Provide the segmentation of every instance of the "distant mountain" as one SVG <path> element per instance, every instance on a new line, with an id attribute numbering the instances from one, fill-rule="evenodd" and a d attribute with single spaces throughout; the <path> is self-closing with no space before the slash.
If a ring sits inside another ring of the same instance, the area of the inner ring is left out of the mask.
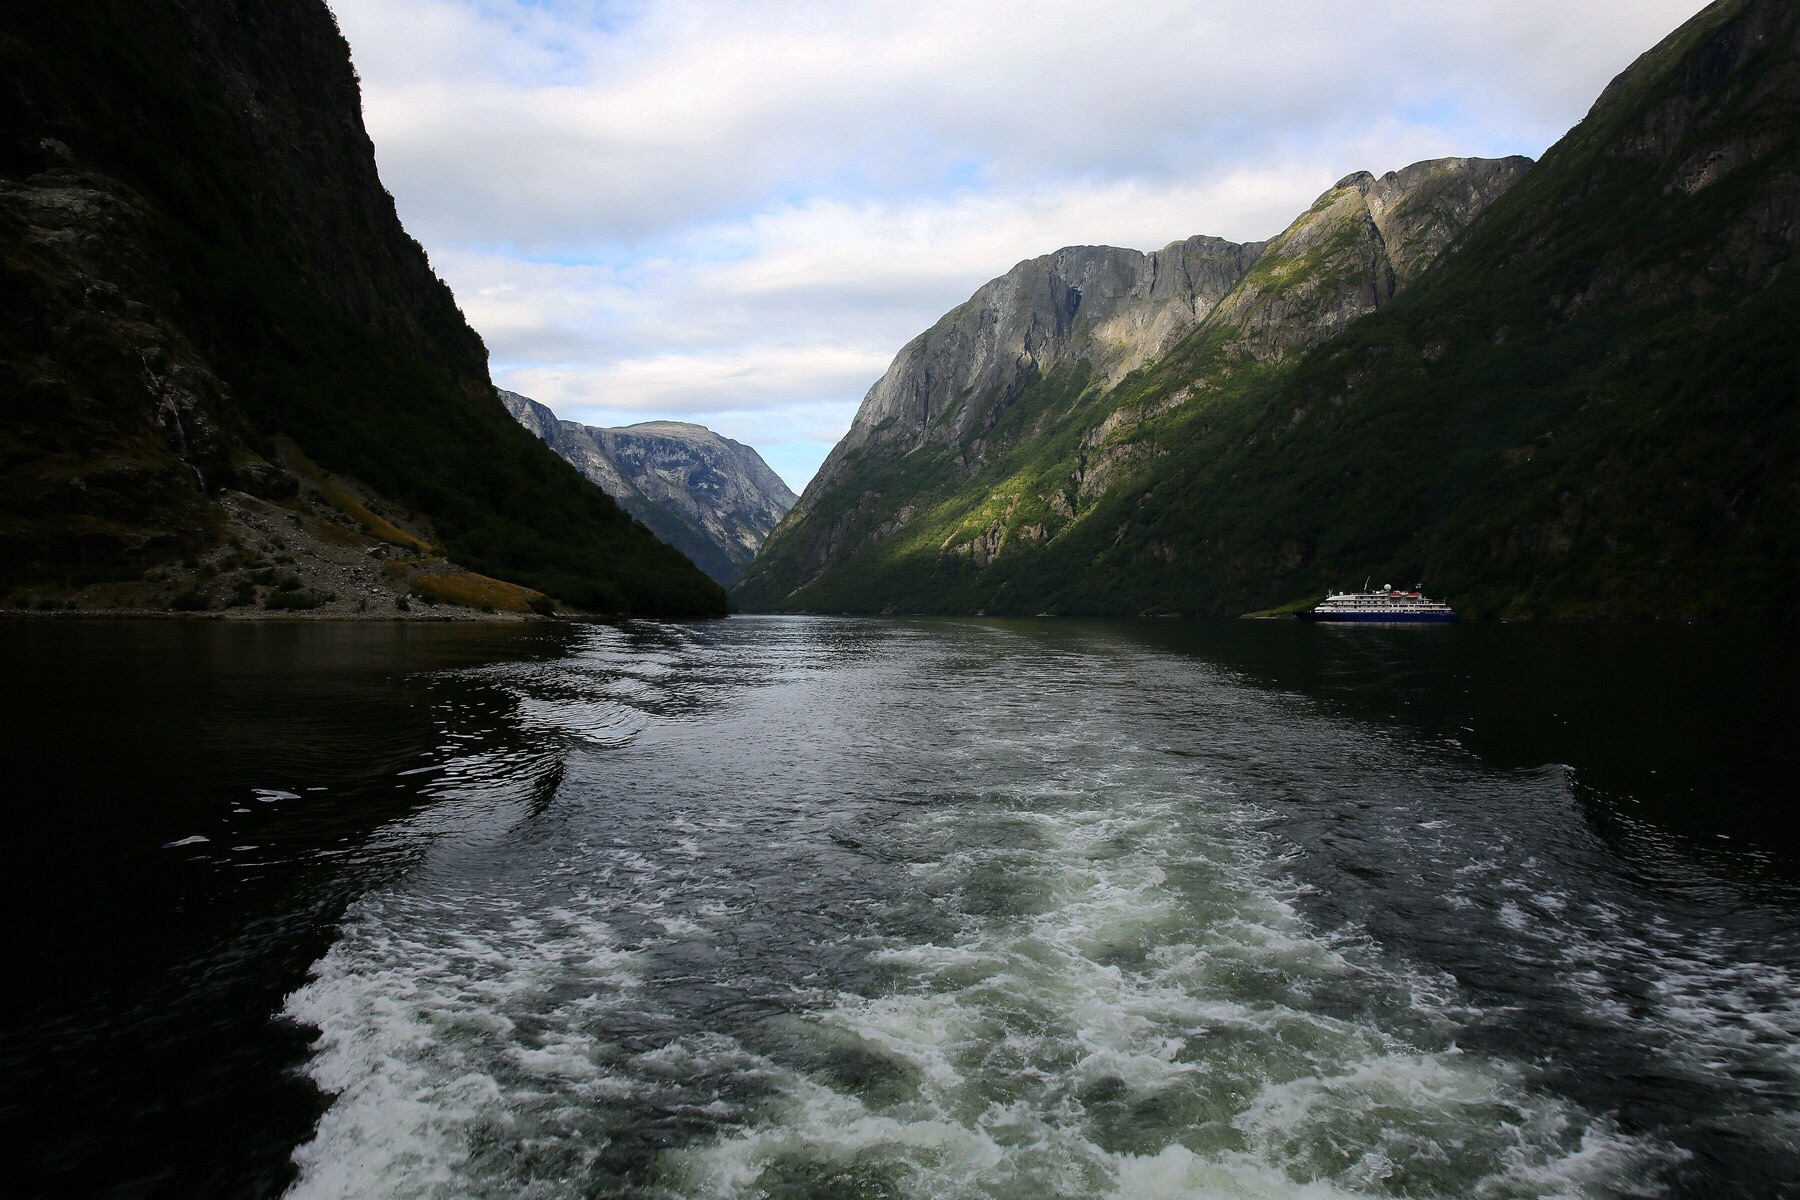
<path id="1" fill-rule="evenodd" d="M 216 563 L 243 537 L 236 496 L 290 510 L 267 517 L 314 540 L 372 539 L 381 520 L 351 494 L 409 519 L 403 540 L 590 610 L 700 615 L 725 611 L 723 592 L 513 423 L 494 396 L 483 345 L 400 222 L 377 174 L 347 47 L 324 0 L 257 5 L 234 0 L 90 0 L 0 7 L 0 482 L 0 595 L 7 602 L 112 581 L 188 574 L 197 603 L 208 604 Z"/>
<path id="2" fill-rule="evenodd" d="M 753 449 L 696 424 L 662 421 L 602 429 L 559 419 L 548 407 L 517 393 L 501 390 L 499 396 L 512 416 L 667 543 L 683 553 L 711 577 L 727 586 L 736 581 L 776 524 L 793 507 L 797 497 Z"/>
<path id="3" fill-rule="evenodd" d="M 1014 268 L 907 346 L 866 399 L 851 430 L 740 582 L 733 596 L 745 608 L 1012 613 L 1229 613 L 1285 605 L 1370 576 L 1428 584 L 1477 616 L 1792 618 L 1800 613 L 1800 477 L 1795 239 L 1800 220 L 1798 7 L 1766 0 L 1720 0 L 1631 66 L 1542 161 L 1450 159 L 1343 180 L 1266 246 L 1189 240 L 1157 254 L 1071 249 Z M 1204 287 L 1162 268 L 1204 246 Z"/>

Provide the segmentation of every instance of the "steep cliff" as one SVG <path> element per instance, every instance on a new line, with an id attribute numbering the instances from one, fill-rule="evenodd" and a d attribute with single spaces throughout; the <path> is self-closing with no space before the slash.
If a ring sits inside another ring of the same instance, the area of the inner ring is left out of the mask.
<path id="1" fill-rule="evenodd" d="M 1463 229 L 1524 174 L 1531 160 L 1517 156 L 1496 160 L 1457 158 L 1420 162 L 1378 178 L 1361 171 L 1340 181 L 1266 248 L 1241 284 L 1209 315 L 1208 326 L 1236 331 L 1229 345 L 1261 359 L 1276 359 L 1317 344 L 1386 303 L 1421 274 Z"/>
<path id="2" fill-rule="evenodd" d="M 1800 308 L 1793 262 L 1800 205 L 1800 9 L 1770 0 L 1720 0 L 1641 57 L 1537 166 L 1455 160 L 1344 180 L 1258 256 L 1235 289 L 1187 337 L 1113 385 L 1080 368 L 1058 367 L 1029 381 L 980 448 L 964 443 L 960 461 L 846 451 L 839 470 L 776 531 L 737 592 L 745 606 L 908 611 L 1227 613 L 1283 605 L 1371 575 L 1429 582 L 1475 616 L 1793 619 L 1800 611 L 1800 359 L 1791 336 Z M 1033 393 L 1042 400 L 1027 420 L 1012 419 Z"/>
<path id="3" fill-rule="evenodd" d="M 522 395 L 502 390 L 499 394 L 512 416 L 671 546 L 679 550 L 714 579 L 727 586 L 736 581 L 774 527 L 795 503 L 795 495 L 754 450 L 699 425 L 677 422 L 647 422 L 620 428 L 600 428 L 558 419 L 550 409 Z"/>
<path id="4" fill-rule="evenodd" d="M 1021 263 L 991 282 L 901 350 L 886 374 L 869 391 L 849 431 L 824 462 L 808 494 L 831 488 L 856 453 L 907 454 L 926 446 L 959 447 L 992 425 L 1033 378 L 1065 365 L 1081 364 L 1109 382 L 1159 355 L 1213 310 L 1239 283 L 1262 244 L 1242 246 L 1215 238 L 1195 237 L 1150 254 L 1108 247 L 1074 247 Z"/>
<path id="5" fill-rule="evenodd" d="M 277 461 L 282 438 L 410 514 L 460 562 L 599 609 L 698 613 L 722 611 L 720 592 L 521 431 L 494 399 L 483 346 L 398 220 L 378 177 L 346 45 L 320 0 L 266 6 L 245 0 L 94 0 L 78 5 L 9 5 L 0 14 L 0 530 L 0 592 L 77 587 L 98 578 L 125 578 L 216 554 L 229 526 L 227 493 L 299 505 L 307 489 Z"/>
<path id="6" fill-rule="evenodd" d="M 1206 369 L 1229 375 L 1235 362 L 1271 363 L 1316 344 L 1392 298 L 1530 164 L 1512 160 L 1451 159 L 1414 165 L 1378 179 L 1363 172 L 1339 182 L 1275 240 L 1244 245 L 1198 236 L 1151 254 L 1108 248 L 1071 248 L 1015 266 L 906 347 L 865 399 L 852 426 L 743 580 L 738 596 L 746 605 L 844 604 L 827 575 L 860 555 L 873 554 L 855 573 L 892 571 L 897 589 L 870 595 L 851 607 L 941 607 L 932 578 L 987 566 L 1004 552 L 1025 553 L 1048 542 L 1159 452 L 1129 436 L 1139 424 L 1185 402 L 1187 393 L 1127 403 L 1133 374 L 1176 355 L 1194 356 L 1196 338 L 1204 336 Z"/>

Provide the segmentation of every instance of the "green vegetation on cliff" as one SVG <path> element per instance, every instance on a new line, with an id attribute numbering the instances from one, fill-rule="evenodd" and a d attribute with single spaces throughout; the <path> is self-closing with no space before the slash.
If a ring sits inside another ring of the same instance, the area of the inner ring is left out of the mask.
<path id="1" fill-rule="evenodd" d="M 725 611 L 723 591 L 513 422 L 492 392 L 483 346 L 396 217 L 361 124 L 357 83 L 344 42 L 322 1 L 265 6 L 230 0 L 91 0 L 82 4 L 12 5 L 0 19 L 0 540 L 0 588 L 128 574 L 201 548 L 217 535 L 209 497 L 228 486 L 278 499 L 294 485 L 273 465 L 275 439 L 288 436 L 327 469 L 357 478 L 427 522 L 444 551 L 469 568 L 538 588 L 588 610 L 701 616 Z"/>
<path id="2" fill-rule="evenodd" d="M 1793 337 L 1800 306 L 1792 264 L 1800 206 L 1800 11 L 1768 0 L 1723 0 L 1689 22 L 1614 82 L 1588 116 L 1391 300 L 1310 349 L 1291 336 L 1340 285 L 1350 226 L 1322 227 L 1307 251 L 1278 258 L 1279 238 L 1207 324 L 1116 386 L 1067 372 L 1029 380 L 994 429 L 966 436 L 954 455 L 862 449 L 772 537 L 735 595 L 745 607 L 864 611 L 1224 614 L 1274 607 L 1364 580 L 1427 584 L 1475 616 L 1790 620 L 1800 615 L 1800 351 Z M 1287 324 L 1259 330 L 1246 322 L 1269 312 Z M 1295 226 L 1330 210 L 1343 184 Z"/>

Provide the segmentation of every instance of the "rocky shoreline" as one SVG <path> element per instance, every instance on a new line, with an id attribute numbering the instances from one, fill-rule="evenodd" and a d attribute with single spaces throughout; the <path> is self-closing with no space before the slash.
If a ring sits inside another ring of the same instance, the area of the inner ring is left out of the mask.
<path id="1" fill-rule="evenodd" d="M 144 619 L 460 621 L 516 621 L 549 619 L 562 613 L 552 600 L 530 589 L 469 571 L 435 551 L 428 529 L 398 515 L 376 511 L 377 497 L 349 490 L 354 485 L 313 469 L 297 472 L 298 494 L 277 500 L 225 489 L 214 498 L 223 520 L 209 550 L 179 561 L 152 567 L 140 576 L 60 587 L 42 586 L 16 589 L 0 598 L 0 615 Z"/>
<path id="2" fill-rule="evenodd" d="M 59 608 L 55 609 L 0 608 L 0 620 L 14 619 L 33 620 L 168 620 L 253 622 L 276 621 L 483 622 L 520 623 L 571 619 L 518 613 L 490 611 L 445 604 L 421 611 L 403 612 L 273 612 L 255 609 L 199 612 L 168 609 Z M 583 617 L 578 620 L 603 620 L 611 618 Z"/>

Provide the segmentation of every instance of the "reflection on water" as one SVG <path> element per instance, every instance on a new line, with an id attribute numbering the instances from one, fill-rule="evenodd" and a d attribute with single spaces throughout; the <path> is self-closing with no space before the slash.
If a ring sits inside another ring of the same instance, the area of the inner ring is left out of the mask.
<path id="1" fill-rule="evenodd" d="M 410 626 L 12 625 L 1 633 L 35 704 L 23 744 L 55 772 L 21 805 L 8 948 L 34 981 L 4 1009 L 9 1192 L 333 1196 L 998 1196 L 1779 1194 L 1800 1172 L 1800 949 L 1784 738 L 1795 727 L 1795 643 L 1787 631 L 1484 627 L 1343 630 L 1281 623 L 737 620 L 704 625 L 478 630 Z"/>
<path id="2" fill-rule="evenodd" d="M 570 630 L 393 624 L 14 621 L 0 624 L 13 694 L 6 863 L 0 874 L 10 986 L 0 996 L 0 1194 L 275 1195 L 291 1173 L 286 1156 L 319 1114 L 317 1093 L 291 1073 L 307 1035 L 270 1019 L 330 940 L 332 927 L 354 894 L 405 871 L 426 847 L 381 841 L 379 828 L 430 799 L 415 768 L 438 761 L 454 738 L 507 743 L 511 697 L 455 673 L 462 665 L 560 654 Z"/>
<path id="3" fill-rule="evenodd" d="M 1789 778 L 1781 751 L 1800 722 L 1800 692 L 1794 685 L 1800 637 L 1788 629 L 1627 626 L 1467 626 L 1444 630 L 1321 630 L 1317 646 L 1299 644 L 1243 664 L 1246 671 L 1277 685 L 1317 695 L 1351 716 L 1399 722 L 1456 742 L 1492 766 L 1530 768 L 1553 762 L 1576 765 L 1585 787 L 1648 807 L 1645 817 L 1703 839 L 1724 840 L 1743 834 L 1791 864 L 1800 839 L 1800 813 L 1783 801 Z M 1230 654 L 1217 644 L 1201 653 Z"/>

